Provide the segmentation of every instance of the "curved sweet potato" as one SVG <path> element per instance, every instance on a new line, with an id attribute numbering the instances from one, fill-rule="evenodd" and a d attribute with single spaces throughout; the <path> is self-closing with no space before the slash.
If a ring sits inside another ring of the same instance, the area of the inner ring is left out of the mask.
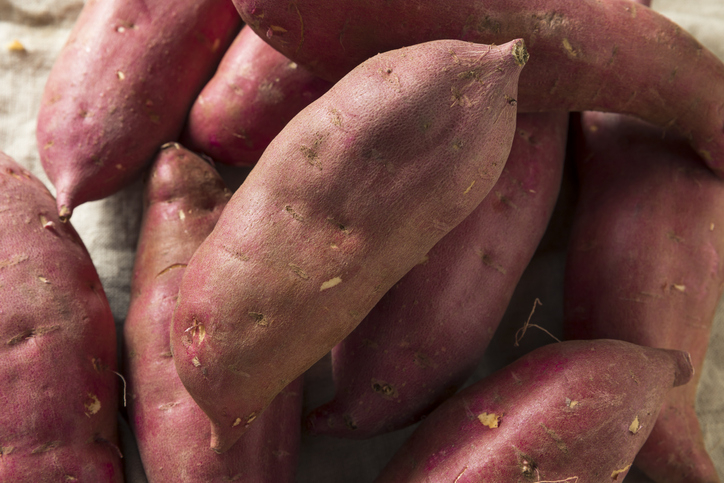
<path id="1" fill-rule="evenodd" d="M 705 448 L 695 410 L 696 392 L 716 308 L 724 287 L 724 236 L 724 184 L 701 165 L 695 153 L 686 145 L 685 140 L 663 135 L 662 130 L 625 116 L 597 113 L 583 113 L 578 166 L 582 188 L 566 264 L 565 309 L 564 331 L 567 338 L 585 339 L 614 338 L 648 346 L 689 351 L 696 372 L 692 383 L 672 391 L 667 396 L 657 423 L 636 460 L 636 465 L 659 483 L 710 483 L 720 481 Z"/>
<path id="2" fill-rule="evenodd" d="M 472 373 L 503 316 L 518 281 L 531 258 L 546 228 L 558 195 L 565 152 L 568 113 L 518 114 L 515 138 L 505 168 L 491 192 L 475 210 L 430 250 L 422 263 L 411 270 L 387 293 L 354 331 L 332 350 L 332 362 L 336 391 L 334 399 L 314 411 L 307 419 L 311 432 L 351 438 L 365 438 L 404 427 L 419 420 L 457 390 Z"/>
<path id="3" fill-rule="evenodd" d="M 40 181 L 6 155 L 0 153 L 0 221 L 3 227 L 0 233 L 0 288 L 2 295 L 0 332 L 0 481 L 29 483 L 68 481 L 87 483 L 124 481 L 117 437 L 118 379 L 116 375 L 116 336 L 113 317 L 103 289 L 89 255 L 77 234 L 69 223 L 62 223 L 57 215 L 54 198 Z"/>
<path id="4" fill-rule="evenodd" d="M 192 106 L 180 142 L 195 151 L 203 152 L 218 162 L 238 166 L 251 166 L 255 164 L 270 142 L 298 112 L 315 100 L 331 87 L 331 83 L 317 77 L 280 54 L 262 40 L 249 28 L 245 26 L 224 55 L 214 76 L 206 85 Z"/>
<path id="5" fill-rule="evenodd" d="M 452 397 L 425 419 L 382 472 L 376 483 L 450 482 L 461 483 L 486 482 L 515 482 L 570 483 L 622 481 L 630 468 L 636 454 L 654 425 L 662 400 L 669 389 L 687 382 L 693 371 L 687 353 L 637 346 L 623 341 L 598 340 L 561 342 L 542 347 Z"/>
<path id="6" fill-rule="evenodd" d="M 182 274 L 193 253 L 211 231 L 231 194 L 211 165 L 179 145 L 171 144 L 162 149 L 151 168 L 145 190 L 145 212 L 135 264 L 131 304 L 124 328 L 126 347 L 125 365 L 128 377 L 131 421 L 149 482 L 213 482 L 244 481 L 280 483 L 293 481 L 298 451 L 301 409 L 301 381 L 295 381 L 280 394 L 260 420 L 231 451 L 220 456 L 208 449 L 209 434 L 208 419 L 184 388 L 176 373 L 170 349 L 170 327 Z"/>
<path id="7" fill-rule="evenodd" d="M 212 448 L 228 450 L 277 393 L 352 331 L 376 302 L 444 236 L 481 202 L 500 175 L 509 152 L 515 128 L 517 79 L 528 55 L 519 39 L 496 47 L 457 41 L 438 41 L 389 52 L 362 64 L 294 118 L 272 143 L 225 209 L 216 227 L 191 260 L 183 278 L 171 336 L 177 371 L 187 389 L 212 421 Z"/>
<path id="8" fill-rule="evenodd" d="M 339 0 L 332 9 L 324 2 L 308 0 L 233 0 L 244 21 L 281 53 L 325 79 L 336 80 L 365 59 L 380 52 L 437 39 L 457 39 L 488 44 L 499 44 L 515 38 L 524 38 L 532 59 L 520 77 L 519 106 L 520 112 L 597 110 L 632 114 L 655 124 L 675 129 L 690 139 L 700 155 L 721 177 L 724 173 L 724 64 L 683 29 L 654 11 L 626 0 L 612 0 L 579 2 L 567 0 L 457 0 L 445 2 L 406 0 L 391 2 L 366 2 L 355 0 Z"/>
<path id="9" fill-rule="evenodd" d="M 148 2 L 141 0 L 88 0 L 51 71 L 43 93 L 37 124 L 37 142 L 41 161 L 49 178 L 56 188 L 58 210 L 62 217 L 69 217 L 75 207 L 84 202 L 103 198 L 121 189 L 137 177 L 163 143 L 176 140 L 183 126 L 186 115 L 198 93 L 209 78 L 242 22 L 227 0 L 214 0 L 170 2 Z"/>

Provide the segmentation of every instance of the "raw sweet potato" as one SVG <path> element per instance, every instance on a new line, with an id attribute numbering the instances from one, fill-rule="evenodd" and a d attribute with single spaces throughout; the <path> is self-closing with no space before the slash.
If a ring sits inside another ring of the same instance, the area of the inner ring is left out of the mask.
<path id="1" fill-rule="evenodd" d="M 724 175 L 724 64 L 683 29 L 654 11 L 626 0 L 585 1 L 553 0 L 457 0 L 445 2 L 406 0 L 391 2 L 367 2 L 356 0 L 339 0 L 331 9 L 326 2 L 307 0 L 233 0 L 244 21 L 283 54 L 323 78 L 336 80 L 368 57 L 387 50 L 437 39 L 457 39 L 488 44 L 499 44 L 515 38 L 524 38 L 532 59 L 520 77 L 519 108 L 521 112 L 560 110 L 580 111 L 585 110 L 611 111 L 632 114 L 656 124 L 677 130 L 692 141 L 698 152 L 717 173 Z"/>
<path id="2" fill-rule="evenodd" d="M 436 41 L 386 53 L 363 63 L 293 119 L 275 139 L 225 209 L 215 229 L 195 254 L 184 273 L 171 336 L 176 368 L 186 387 L 211 420 L 213 449 L 228 450 L 278 392 L 349 334 L 390 287 L 423 258 L 434 244 L 475 209 L 498 179 L 509 153 L 515 130 L 517 79 L 527 57 L 523 41 L 515 40 L 498 47 L 455 41 Z"/>
<path id="3" fill-rule="evenodd" d="M 332 362 L 336 391 L 332 401 L 314 411 L 307 420 L 311 432 L 351 438 L 365 438 L 404 427 L 417 421 L 457 390 L 472 373 L 500 322 L 519 279 L 531 258 L 544 232 L 556 201 L 560 185 L 565 151 L 568 113 L 518 114 L 515 138 L 504 170 L 491 192 L 473 212 L 430 250 L 422 263 L 411 270 L 380 301 L 356 329 L 332 350 Z"/>
<path id="4" fill-rule="evenodd" d="M 123 482 L 120 452 L 117 439 L 118 378 L 114 372 L 116 368 L 116 336 L 113 317 L 103 289 L 89 255 L 77 234 L 69 223 L 62 223 L 57 215 L 54 198 L 40 181 L 6 155 L 0 153 L 0 218 L 3 228 L 0 232 L 0 288 L 2 295 L 0 315 L 0 481 L 24 483 L 72 481 L 82 483 Z"/>
<path id="5" fill-rule="evenodd" d="M 203 152 L 218 162 L 240 166 L 251 166 L 255 164 L 270 142 L 296 114 L 330 88 L 332 84 L 317 77 L 280 54 L 263 41 L 249 27 L 244 27 L 223 57 L 215 75 L 206 85 L 192 107 L 180 142 L 195 151 Z"/>
<path id="6" fill-rule="evenodd" d="M 240 27 L 241 20 L 227 0 L 213 0 L 169 2 L 134 0 L 88 0 L 52 69 L 43 93 L 37 124 L 37 142 L 41 161 L 49 178 L 56 188 L 58 210 L 62 217 L 69 217 L 75 207 L 84 202 L 103 198 L 123 188 L 139 175 L 162 143 L 176 140 L 181 131 L 188 111 L 205 82 L 209 79 L 227 47 Z"/>
<path id="7" fill-rule="evenodd" d="M 301 411 L 301 383 L 297 381 L 286 388 L 275 400 L 257 423 L 230 452 L 220 455 L 208 450 L 209 432 L 208 419 L 184 388 L 175 371 L 169 341 L 171 320 L 184 268 L 198 246 L 211 231 L 231 194 L 210 164 L 177 144 L 171 144 L 163 148 L 151 168 L 145 190 L 145 213 L 135 263 L 131 304 L 124 328 L 126 347 L 125 365 L 129 386 L 131 424 L 137 439 L 148 482 L 218 482 L 239 481 L 280 483 L 293 481 L 298 451 Z"/>
<path id="8" fill-rule="evenodd" d="M 556 343 L 537 349 L 451 398 L 425 419 L 382 472 L 376 483 L 449 482 L 461 483 L 484 482 L 596 483 L 623 481 L 636 454 L 654 425 L 662 400 L 669 389 L 687 382 L 693 371 L 687 353 L 637 346 L 623 341 L 599 340 Z"/>
<path id="9" fill-rule="evenodd" d="M 710 483 L 720 481 L 705 448 L 695 409 L 697 384 L 703 364 L 714 314 L 724 286 L 724 235 L 724 183 L 698 163 L 698 158 L 682 138 L 664 137 L 661 130 L 631 118 L 613 114 L 584 113 L 582 117 L 581 144 L 578 166 L 582 189 L 566 264 L 565 313 L 564 330 L 567 338 L 614 338 L 648 346 L 689 351 L 696 372 L 692 383 L 672 391 L 668 394 L 656 425 L 636 460 L 636 465 L 659 483 Z"/>

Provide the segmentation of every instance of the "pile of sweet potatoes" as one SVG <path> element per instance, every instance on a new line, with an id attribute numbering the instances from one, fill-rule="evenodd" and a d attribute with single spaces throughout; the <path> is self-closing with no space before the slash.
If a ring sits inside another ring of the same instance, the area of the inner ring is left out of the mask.
<path id="1" fill-rule="evenodd" d="M 717 470 L 705 447 L 693 404 L 714 315 L 723 287 L 724 220 L 724 64 L 684 30 L 647 7 L 628 0 L 519 2 L 498 0 L 388 3 L 249 0 L 184 2 L 171 7 L 120 0 L 89 0 L 48 80 L 38 119 L 38 152 L 57 194 L 57 201 L 22 167 L 0 155 L 1 215 L 7 232 L 0 237 L 1 330 L 6 356 L 0 364 L 0 481 L 122 481 L 115 414 L 123 398 L 148 481 L 294 481 L 302 430 L 341 437 L 366 438 L 424 421 L 379 477 L 379 482 L 620 482 L 635 465 L 657 483 L 718 483 Z M 456 394 L 483 355 L 550 220 L 566 161 L 579 188 L 566 268 L 564 338 L 586 340 L 551 343 Z M 68 221 L 77 205 L 107 196 L 143 175 L 145 186 L 144 214 L 118 368 L 112 315 L 91 260 Z M 331 351 L 336 395 L 302 420 L 302 375 Z M 254 168 L 232 196 L 211 161 Z"/>

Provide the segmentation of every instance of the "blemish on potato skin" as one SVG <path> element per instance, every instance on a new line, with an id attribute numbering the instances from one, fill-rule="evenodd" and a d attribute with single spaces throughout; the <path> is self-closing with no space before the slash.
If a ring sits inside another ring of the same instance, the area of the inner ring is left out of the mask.
<path id="1" fill-rule="evenodd" d="M 611 475 L 611 480 L 614 481 L 618 481 L 620 475 L 625 473 L 630 469 L 631 465 L 631 463 L 624 468 L 619 470 L 614 470 Z"/>
<path id="2" fill-rule="evenodd" d="M 53 326 L 38 327 L 26 330 L 16 335 L 6 342 L 8 346 L 13 346 L 18 344 L 29 339 L 45 335 L 60 329 L 60 325 L 51 325 Z"/>
<path id="3" fill-rule="evenodd" d="M 300 278 L 304 280 L 308 280 L 310 278 L 308 274 L 299 266 L 292 263 L 287 264 L 291 269 L 293 273 L 294 273 Z"/>
<path id="4" fill-rule="evenodd" d="M 52 450 L 61 446 L 61 441 L 53 441 L 46 443 L 35 448 L 31 451 L 31 454 L 35 454 L 44 453 Z"/>
<path id="5" fill-rule="evenodd" d="M 334 287 L 338 285 L 343 281 L 340 277 L 335 277 L 322 283 L 320 287 L 320 292 L 323 291 L 327 290 Z"/>
<path id="6" fill-rule="evenodd" d="M 86 410 L 85 414 L 89 417 L 99 412 L 101 408 L 101 403 L 97 396 L 93 394 L 89 393 L 87 394 L 89 401 L 84 404 Z"/>
<path id="7" fill-rule="evenodd" d="M 270 321 L 264 314 L 256 312 L 249 312 L 249 316 L 255 321 L 256 325 L 263 326 L 261 327 L 266 327 L 270 325 Z"/>
<path id="8" fill-rule="evenodd" d="M 375 379 L 372 379 L 371 384 L 372 390 L 376 393 L 387 399 L 395 399 L 399 397 L 398 391 L 393 385 L 386 382 Z"/>

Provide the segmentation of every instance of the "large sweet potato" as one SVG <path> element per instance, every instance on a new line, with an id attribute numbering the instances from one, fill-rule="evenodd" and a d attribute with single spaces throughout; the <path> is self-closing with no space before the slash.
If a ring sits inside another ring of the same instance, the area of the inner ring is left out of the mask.
<path id="1" fill-rule="evenodd" d="M 2 296 L 0 307 L 0 481 L 26 483 L 71 481 L 83 483 L 122 482 L 123 476 L 117 438 L 118 378 L 114 372 L 116 368 L 116 333 L 110 307 L 88 252 L 70 224 L 61 222 L 56 211 L 55 200 L 42 183 L 7 156 L 0 152 L 0 218 L 3 228 L 0 232 L 0 289 Z"/>
<path id="2" fill-rule="evenodd" d="M 451 398 L 426 418 L 383 471 L 376 483 L 450 482 L 461 483 L 486 482 L 596 483 L 623 481 L 639 449 L 654 425 L 662 400 L 669 389 L 687 382 L 694 371 L 685 352 L 649 348 L 613 340 L 557 342 L 537 349 Z"/>
<path id="3" fill-rule="evenodd" d="M 504 170 L 489 194 L 473 212 L 430 250 L 422 263 L 414 268 L 386 294 L 356 329 L 332 350 L 332 362 L 336 391 L 334 400 L 314 411 L 307 420 L 312 432 L 351 438 L 365 438 L 404 427 L 418 420 L 458 389 L 472 373 L 493 335 L 506 309 L 519 279 L 531 258 L 546 228 L 559 192 L 565 151 L 568 113 L 518 114 L 515 138 Z"/>
<path id="4" fill-rule="evenodd" d="M 249 28 L 245 26 L 224 55 L 214 76 L 206 85 L 192 106 L 180 141 L 193 150 L 205 153 L 218 162 L 240 166 L 251 166 L 255 164 L 270 142 L 298 112 L 315 100 L 330 88 L 332 84 L 313 75 L 304 68 L 286 58 L 263 41 Z"/>
<path id="5" fill-rule="evenodd" d="M 515 38 L 524 38 L 532 59 L 520 77 L 519 108 L 521 112 L 559 110 L 598 110 L 633 114 L 658 125 L 677 130 L 690 139 L 698 152 L 720 176 L 724 173 L 724 64 L 683 29 L 654 11 L 626 0 L 585 1 L 557 0 L 457 0 L 442 2 L 427 0 L 400 0 L 392 2 L 348 0 L 337 1 L 331 9 L 327 3 L 311 0 L 233 0 L 244 21 L 280 52 L 323 78 L 336 80 L 368 57 L 387 50 L 437 39 L 456 39 L 489 44 L 499 44 Z"/>
<path id="6" fill-rule="evenodd" d="M 240 26 L 239 17 L 227 0 L 184 0 L 176 2 L 133 0 L 88 0 L 52 69 L 43 93 L 37 124 L 37 142 L 41 161 L 49 178 L 56 188 L 58 210 L 62 217 L 69 217 L 75 207 L 84 202 L 103 198 L 124 187 L 139 175 L 162 143 L 177 140 L 188 111 L 205 82 L 211 77 L 217 64 Z"/>
<path id="7" fill-rule="evenodd" d="M 521 40 L 494 47 L 457 41 L 438 41 L 385 53 L 362 64 L 298 115 L 277 136 L 225 209 L 216 227 L 190 261 L 183 278 L 171 336 L 176 367 L 185 386 L 212 421 L 212 447 L 221 452 L 229 448 L 281 390 L 350 333 L 388 289 L 421 260 L 433 245 L 474 210 L 497 180 L 508 156 L 515 130 L 517 79 L 528 55 Z"/>
<path id="8" fill-rule="evenodd" d="M 295 381 L 279 395 L 256 424 L 230 452 L 220 455 L 208 450 L 209 432 L 208 419 L 184 388 L 176 373 L 171 353 L 169 336 L 172 316 L 184 268 L 195 250 L 211 231 L 231 194 L 211 165 L 176 143 L 163 148 L 151 168 L 145 190 L 145 213 L 135 263 L 131 304 L 124 328 L 126 347 L 125 367 L 129 382 L 131 424 L 137 438 L 143 463 L 149 482 L 218 482 L 239 481 L 280 483 L 293 481 L 298 451 L 301 413 L 301 381 Z"/>
<path id="9" fill-rule="evenodd" d="M 710 483 L 720 481 L 705 448 L 695 409 L 697 384 L 703 364 L 714 314 L 724 286 L 724 235 L 724 183 L 698 163 L 698 158 L 682 139 L 663 136 L 662 130 L 625 116 L 597 113 L 583 113 L 578 164 L 582 188 L 566 265 L 564 332 L 568 338 L 615 338 L 642 345 L 689 351 L 696 372 L 692 383 L 672 391 L 667 396 L 657 423 L 635 463 L 656 481 L 663 483 Z"/>

